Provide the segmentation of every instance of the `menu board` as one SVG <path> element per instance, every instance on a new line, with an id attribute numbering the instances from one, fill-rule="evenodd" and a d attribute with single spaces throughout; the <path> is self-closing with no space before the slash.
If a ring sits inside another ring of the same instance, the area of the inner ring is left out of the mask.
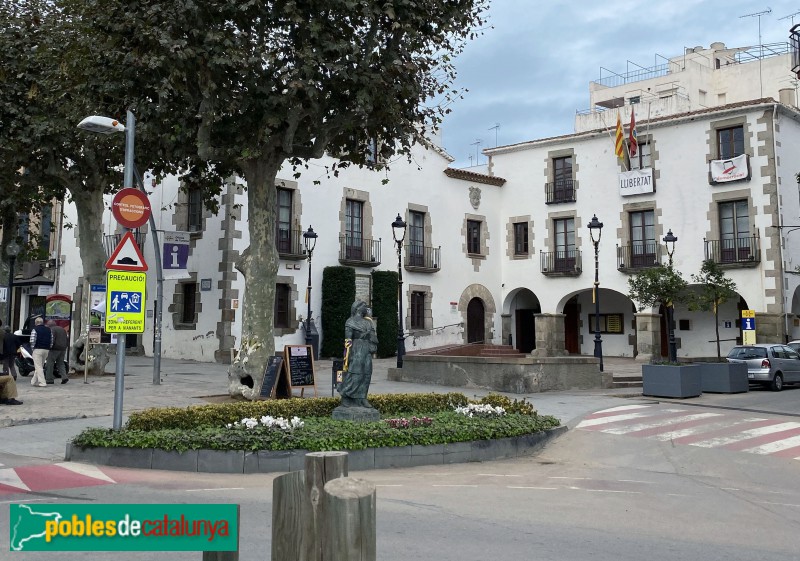
<path id="1" fill-rule="evenodd" d="M 296 387 L 315 386 L 313 356 L 313 350 L 311 345 L 286 345 L 284 348 L 284 357 L 292 388 Z"/>
<path id="2" fill-rule="evenodd" d="M 266 366 L 262 384 L 259 394 L 259 399 L 267 399 L 275 396 L 276 385 L 278 381 L 279 376 L 282 372 L 283 368 L 283 357 L 279 355 L 269 357 L 269 358 Z"/>

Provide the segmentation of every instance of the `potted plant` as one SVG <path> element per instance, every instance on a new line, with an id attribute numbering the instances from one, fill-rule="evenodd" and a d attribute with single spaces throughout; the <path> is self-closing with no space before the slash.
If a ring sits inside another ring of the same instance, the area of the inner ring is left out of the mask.
<path id="1" fill-rule="evenodd" d="M 698 275 L 692 274 L 692 281 L 697 285 L 690 295 L 688 303 L 689 309 L 698 311 L 713 312 L 715 328 L 716 356 L 716 362 L 700 363 L 702 392 L 734 393 L 749 391 L 749 384 L 747 374 L 747 365 L 743 363 L 729 363 L 721 358 L 719 327 L 719 307 L 726 302 L 738 296 L 735 282 L 726 276 L 722 268 L 714 260 L 709 259 L 704 261 L 700 271 Z"/>
<path id="2" fill-rule="evenodd" d="M 664 306 L 668 313 L 668 325 L 672 320 L 672 310 L 675 303 L 685 301 L 688 284 L 670 262 L 668 266 L 660 265 L 642 270 L 629 279 L 629 297 L 638 304 L 639 312 L 648 307 Z M 646 364 L 642 366 L 643 395 L 661 397 L 685 398 L 698 396 L 702 393 L 698 366 L 694 364 L 680 364 L 676 362 Z"/>

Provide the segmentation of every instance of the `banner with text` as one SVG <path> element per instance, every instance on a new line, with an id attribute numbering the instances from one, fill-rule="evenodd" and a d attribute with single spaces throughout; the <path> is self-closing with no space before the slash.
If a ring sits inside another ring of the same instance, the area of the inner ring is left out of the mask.
<path id="1" fill-rule="evenodd" d="M 238 551 L 238 507 L 234 504 L 61 504 L 31 503 L 27 504 L 11 504 L 9 509 L 10 551 Z"/>
<path id="2" fill-rule="evenodd" d="M 653 172 L 652 168 L 641 168 L 619 173 L 619 187 L 621 196 L 628 196 L 654 192 Z"/>
<path id="3" fill-rule="evenodd" d="M 711 183 L 715 184 L 747 179 L 750 179 L 750 169 L 748 156 L 744 154 L 733 158 L 722 160 L 711 160 L 709 164 Z"/>

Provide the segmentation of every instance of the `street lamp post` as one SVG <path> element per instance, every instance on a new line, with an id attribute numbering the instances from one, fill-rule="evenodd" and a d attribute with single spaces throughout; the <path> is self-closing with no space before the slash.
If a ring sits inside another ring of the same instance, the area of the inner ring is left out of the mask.
<path id="1" fill-rule="evenodd" d="M 306 297 L 307 303 L 307 312 L 305 330 L 305 339 L 306 345 L 312 346 L 312 352 L 317 359 L 318 357 L 317 349 L 313 349 L 313 342 L 311 328 L 313 324 L 312 319 L 311 299 L 312 279 L 311 264 L 312 256 L 317 240 L 318 236 L 310 225 L 308 230 L 303 233 L 303 240 L 308 263 L 308 280 Z"/>
<path id="2" fill-rule="evenodd" d="M 674 332 L 674 303 L 670 301 L 666 308 L 667 314 L 668 340 L 668 360 L 671 362 L 677 362 L 677 350 Z M 675 248 L 675 243 L 678 239 L 669 228 L 667 235 L 662 239 L 665 243 L 669 259 L 669 268 L 672 269 L 673 263 L 673 256 Z"/>
<path id="3" fill-rule="evenodd" d="M 402 253 L 402 246 L 406 233 L 406 225 L 399 213 L 392 224 L 392 229 L 393 237 L 397 247 L 398 265 L 398 321 L 397 344 L 397 368 L 402 368 L 405 350 L 403 322 L 402 285 L 403 287 L 402 272 L 402 263 L 401 259 Z"/>
<path id="4" fill-rule="evenodd" d="M 591 240 L 594 246 L 595 268 L 595 276 L 593 292 L 593 300 L 595 304 L 595 328 L 594 351 L 594 356 L 599 359 L 599 368 L 602 373 L 604 371 L 602 347 L 602 341 L 600 333 L 599 272 L 599 244 L 602 233 L 603 223 L 599 221 L 595 213 L 588 226 L 590 233 Z M 595 231 L 597 231 L 597 237 L 595 240 Z"/>
<path id="5" fill-rule="evenodd" d="M 6 246 L 5 251 L 9 259 L 9 269 L 8 290 L 6 304 L 7 302 L 7 314 L 6 325 L 13 330 L 11 323 L 12 319 L 13 290 L 14 286 L 14 276 L 15 260 L 21 249 L 19 245 L 13 240 Z"/>
<path id="6" fill-rule="evenodd" d="M 94 116 L 88 117 L 79 123 L 78 127 L 93 132 L 104 134 L 112 134 L 116 132 L 125 131 L 125 147 L 124 164 L 123 187 L 132 187 L 134 183 L 134 153 L 135 131 L 135 118 L 132 111 L 128 110 L 126 116 L 126 126 L 122 125 L 116 120 L 105 117 Z M 126 338 L 126 333 L 118 333 L 117 337 L 113 422 L 113 430 L 120 430 L 122 426 L 122 418 L 124 383 Z"/>

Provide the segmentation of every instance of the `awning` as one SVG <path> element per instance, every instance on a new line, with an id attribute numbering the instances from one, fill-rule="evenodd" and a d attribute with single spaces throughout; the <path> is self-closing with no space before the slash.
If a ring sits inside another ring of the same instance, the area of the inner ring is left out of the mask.
<path id="1" fill-rule="evenodd" d="M 27 279 L 14 279 L 14 287 L 23 286 L 54 286 L 54 280 L 48 278 L 42 275 L 38 275 Z"/>

